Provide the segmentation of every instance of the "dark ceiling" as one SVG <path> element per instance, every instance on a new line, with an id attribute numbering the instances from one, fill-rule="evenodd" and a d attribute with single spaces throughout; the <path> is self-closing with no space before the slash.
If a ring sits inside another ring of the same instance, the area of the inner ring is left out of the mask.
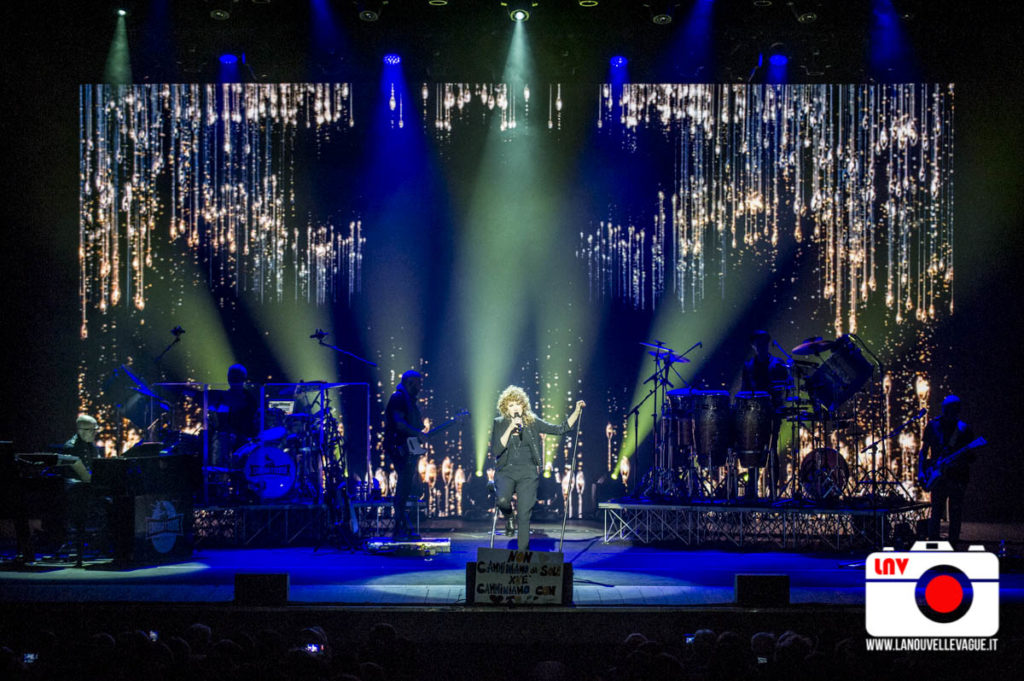
<path id="1" fill-rule="evenodd" d="M 1008 66 L 999 54 L 1019 35 L 1020 13 L 1012 4 L 941 0 L 713 0 L 710 32 L 710 54 L 694 54 L 694 42 L 683 37 L 695 4 L 710 1 L 600 0 L 596 7 L 579 7 L 576 0 L 539 0 L 525 25 L 535 66 L 542 80 L 596 82 L 606 79 L 608 58 L 619 53 L 630 58 L 630 80 L 730 82 L 763 81 L 761 72 L 752 73 L 759 56 L 780 42 L 790 56 L 790 82 L 856 82 L 960 79 Z M 246 54 L 245 80 L 268 82 L 362 80 L 377 72 L 382 54 L 392 51 L 402 54 L 408 79 L 417 80 L 499 80 L 513 26 L 499 0 L 450 0 L 446 6 L 433 6 L 426 0 L 395 0 L 358 3 L 351 0 L 126 0 L 67 4 L 60 15 L 43 21 L 31 13 L 28 19 L 39 32 L 60 31 L 58 43 L 74 51 L 69 64 L 80 82 L 100 81 L 118 6 L 126 8 L 134 81 L 138 82 L 200 82 L 217 80 L 218 54 L 228 51 Z M 874 7 L 888 5 L 909 49 L 881 69 L 870 67 L 868 57 L 880 47 L 873 39 Z M 328 27 L 322 22 L 315 28 L 311 8 L 315 3 L 328 5 L 338 37 L 317 46 L 312 36 Z M 380 9 L 380 20 L 368 23 L 357 18 L 360 7 Z M 651 22 L 654 11 L 671 13 L 674 22 L 662 26 Z M 213 19 L 213 11 L 222 10 L 229 18 Z M 58 47 L 54 58 L 68 61 Z"/>

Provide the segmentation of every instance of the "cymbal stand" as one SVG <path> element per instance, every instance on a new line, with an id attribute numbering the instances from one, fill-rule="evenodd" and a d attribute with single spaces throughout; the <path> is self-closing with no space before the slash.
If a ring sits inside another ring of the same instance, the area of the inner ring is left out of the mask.
<path id="1" fill-rule="evenodd" d="M 900 425 L 891 432 L 866 446 L 860 453 L 871 452 L 872 460 L 872 468 L 865 477 L 858 481 L 858 487 L 870 484 L 872 497 L 877 501 L 877 491 L 879 484 L 899 487 L 905 498 L 911 498 L 909 491 L 904 487 L 902 482 L 894 478 L 890 480 L 879 482 L 879 476 L 876 464 L 876 455 L 878 447 L 897 437 L 904 430 L 924 417 L 927 412 L 922 410 Z"/>
<path id="2" fill-rule="evenodd" d="M 637 457 L 639 450 L 639 413 L 642 406 L 656 393 L 656 388 L 652 388 L 642 399 L 627 412 L 626 417 L 633 416 L 634 420 L 633 432 L 634 436 L 634 446 L 633 455 Z M 642 476 L 636 475 L 634 478 L 634 490 L 640 493 L 642 485 L 638 479 Z"/>
<path id="3" fill-rule="evenodd" d="M 661 431 L 664 422 L 663 418 L 659 422 L 659 411 L 663 417 L 664 405 L 667 399 L 667 388 L 674 387 L 667 377 L 672 364 L 672 350 L 666 347 L 663 353 L 660 348 L 664 347 L 660 340 L 657 344 L 659 349 L 653 353 L 656 370 L 643 383 L 654 382 L 652 390 L 655 398 L 652 408 L 652 431 L 654 438 L 654 459 L 652 467 L 644 477 L 648 481 L 643 491 L 664 495 L 671 495 L 678 493 L 667 461 L 666 439 Z"/>
<path id="4" fill-rule="evenodd" d="M 905 499 L 912 497 L 904 485 L 893 473 L 891 469 L 891 450 L 887 443 L 892 439 L 892 435 L 881 438 L 862 451 L 872 450 L 872 468 L 866 477 L 858 481 L 858 487 L 870 484 L 872 497 L 877 502 L 879 485 L 899 488 L 902 492 Z M 868 353 L 875 362 L 877 368 L 878 382 L 878 389 L 884 402 L 886 398 L 884 384 L 884 366 L 879 359 L 864 340 L 854 333 L 849 333 L 850 337 L 854 339 L 861 348 Z M 882 454 L 881 469 L 879 469 L 876 454 L 876 449 L 878 445 L 883 445 Z M 923 413 L 907 422 L 894 431 L 896 435 L 910 423 L 919 419 Z"/>

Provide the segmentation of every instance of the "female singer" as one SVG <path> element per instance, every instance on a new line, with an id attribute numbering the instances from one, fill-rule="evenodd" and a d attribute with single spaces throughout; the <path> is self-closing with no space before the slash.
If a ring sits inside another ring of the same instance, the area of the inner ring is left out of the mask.
<path id="1" fill-rule="evenodd" d="M 514 492 L 517 496 L 516 520 L 518 525 L 517 547 L 521 551 L 528 550 L 530 521 L 532 509 L 536 502 L 540 468 L 543 464 L 543 449 L 540 435 L 544 433 L 559 436 L 572 429 L 586 404 L 581 400 L 576 402 L 575 408 L 568 419 L 557 425 L 542 420 L 531 410 L 529 398 L 523 389 L 511 384 L 500 395 L 497 406 L 500 415 L 493 421 L 491 450 L 496 460 L 495 482 L 498 507 L 508 519 L 507 527 L 511 526 L 511 499 Z"/>

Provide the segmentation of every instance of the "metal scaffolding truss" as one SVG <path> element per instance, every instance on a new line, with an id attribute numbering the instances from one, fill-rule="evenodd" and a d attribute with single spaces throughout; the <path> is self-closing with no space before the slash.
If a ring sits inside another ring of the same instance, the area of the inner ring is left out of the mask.
<path id="1" fill-rule="evenodd" d="M 905 504 L 899 507 L 875 508 L 809 507 L 762 507 L 707 504 L 663 505 L 658 504 L 605 502 L 598 505 L 604 516 L 604 542 L 633 541 L 643 544 L 666 541 L 692 545 L 723 543 L 739 547 L 752 545 L 783 550 L 845 550 L 877 548 L 899 536 L 914 532 L 918 522 L 927 516 L 928 504 Z"/>

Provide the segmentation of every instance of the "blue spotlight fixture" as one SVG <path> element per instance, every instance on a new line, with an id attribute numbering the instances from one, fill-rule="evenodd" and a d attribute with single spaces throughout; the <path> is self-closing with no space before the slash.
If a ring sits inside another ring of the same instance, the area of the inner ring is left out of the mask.
<path id="1" fill-rule="evenodd" d="M 239 57 L 232 53 L 224 53 L 219 56 L 219 62 L 226 66 L 236 65 L 239 61 Z"/>
<path id="2" fill-rule="evenodd" d="M 396 66 L 401 64 L 401 59 L 400 55 L 391 53 L 384 55 L 383 60 L 383 64 L 390 66 Z"/>
<path id="3" fill-rule="evenodd" d="M 769 62 L 772 66 L 783 67 L 788 64 L 788 57 L 784 54 L 777 53 L 769 55 Z"/>
<path id="4" fill-rule="evenodd" d="M 622 68 L 626 67 L 628 63 L 628 58 L 621 56 L 613 56 L 610 61 L 611 67 L 614 68 Z"/>

